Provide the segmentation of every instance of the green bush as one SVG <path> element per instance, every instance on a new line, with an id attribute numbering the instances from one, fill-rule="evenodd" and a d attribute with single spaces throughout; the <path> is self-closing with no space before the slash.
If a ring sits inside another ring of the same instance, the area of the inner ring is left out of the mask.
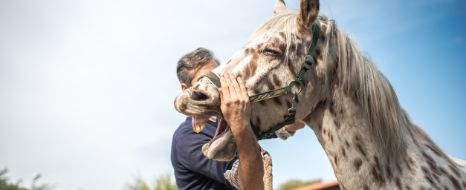
<path id="1" fill-rule="evenodd" d="M 278 190 L 292 190 L 297 188 L 302 187 L 316 183 L 322 182 L 321 181 L 320 179 L 310 180 L 299 180 L 293 179 L 291 180 L 290 180 L 281 184 L 277 189 Z"/>
<path id="2" fill-rule="evenodd" d="M 177 190 L 177 186 L 176 185 L 171 179 L 171 175 L 169 174 L 164 174 L 166 175 L 162 175 L 157 178 L 156 179 L 153 187 L 151 187 L 143 180 L 139 177 L 135 178 L 133 182 L 126 185 L 125 190 Z"/>
<path id="3" fill-rule="evenodd" d="M 54 189 L 50 186 L 45 184 L 39 185 L 37 184 L 39 179 L 42 177 L 40 176 L 42 175 L 38 174 L 34 177 L 30 188 L 25 187 L 21 185 L 21 180 L 16 180 L 18 181 L 14 183 L 9 181 L 11 180 L 6 176 L 8 172 L 8 169 L 5 168 L 5 169 L 0 170 L 0 190 L 50 190 Z"/>

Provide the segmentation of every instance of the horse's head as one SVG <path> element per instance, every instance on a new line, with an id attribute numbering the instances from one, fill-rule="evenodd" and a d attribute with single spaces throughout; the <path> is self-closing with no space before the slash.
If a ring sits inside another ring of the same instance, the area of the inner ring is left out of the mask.
<path id="1" fill-rule="evenodd" d="M 301 0 L 300 7 L 297 12 L 287 10 L 283 0 L 278 0 L 274 11 L 274 15 L 254 33 L 244 47 L 235 53 L 228 62 L 212 71 L 217 75 L 225 73 L 232 73 L 241 76 L 245 81 L 250 95 L 273 90 L 286 86 L 296 78 L 311 45 L 313 30 L 312 25 L 318 16 L 319 6 L 319 0 Z M 221 115 L 219 107 L 220 102 L 218 88 L 208 77 L 204 77 L 188 91 L 178 96 L 175 101 L 175 107 L 179 112 L 189 115 L 197 116 L 193 127 L 199 131 L 207 115 Z M 292 95 L 281 96 L 252 104 L 252 110 L 251 123 L 260 134 L 283 120 L 292 104 Z M 321 52 L 318 48 L 316 56 L 317 63 L 307 72 L 303 93 L 298 96 L 297 119 L 302 119 L 310 114 L 320 100 L 321 94 L 320 86 L 318 81 L 320 76 L 318 67 L 323 58 L 319 56 Z M 235 147 L 230 144 L 235 142 L 231 140 L 231 133 L 226 127 L 219 127 L 218 136 L 202 149 L 209 158 L 224 160 L 233 156 Z M 323 46 L 324 42 L 318 42 L 317 48 Z M 232 150 L 225 151 L 225 146 Z M 223 153 L 216 152 L 221 150 Z M 305 98 L 311 96 L 314 98 Z"/>

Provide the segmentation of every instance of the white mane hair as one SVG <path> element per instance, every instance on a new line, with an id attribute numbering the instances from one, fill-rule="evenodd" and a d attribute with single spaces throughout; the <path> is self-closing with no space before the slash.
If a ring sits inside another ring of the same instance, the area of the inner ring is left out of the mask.
<path id="1" fill-rule="evenodd" d="M 407 131 L 412 125 L 408 116 L 400 105 L 395 92 L 391 85 L 384 75 L 379 71 L 373 63 L 360 52 L 354 42 L 344 33 L 338 30 L 335 24 L 331 27 L 330 38 L 329 40 L 333 40 L 336 47 L 335 50 L 338 56 L 338 63 L 336 71 L 337 85 L 340 89 L 359 103 L 363 110 L 367 115 L 371 125 L 370 128 L 376 142 L 380 143 L 381 147 L 385 148 L 389 156 L 400 155 L 406 148 L 405 141 L 402 134 Z"/>

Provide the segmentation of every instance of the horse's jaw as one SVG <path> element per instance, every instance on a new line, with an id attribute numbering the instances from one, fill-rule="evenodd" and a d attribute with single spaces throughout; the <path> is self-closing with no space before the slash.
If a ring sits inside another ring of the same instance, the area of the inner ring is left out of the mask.
<path id="1" fill-rule="evenodd" d="M 216 132 L 214 136 L 208 143 L 203 145 L 202 150 L 203 154 L 209 159 L 220 161 L 231 161 L 234 157 L 236 153 L 236 144 L 232 134 L 231 130 L 223 119 L 220 119 L 217 128 Z"/>

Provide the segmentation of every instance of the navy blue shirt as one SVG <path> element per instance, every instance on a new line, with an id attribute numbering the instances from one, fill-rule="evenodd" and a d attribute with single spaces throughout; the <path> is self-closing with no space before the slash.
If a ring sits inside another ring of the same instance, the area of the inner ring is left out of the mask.
<path id="1" fill-rule="evenodd" d="M 234 189 L 225 179 L 224 174 L 231 166 L 233 162 L 221 162 L 207 159 L 203 154 L 201 149 L 203 145 L 209 142 L 214 136 L 216 129 L 216 123 L 209 121 L 200 133 L 195 133 L 192 128 L 192 118 L 188 117 L 178 128 L 173 135 L 171 151 L 171 161 L 174 169 L 176 181 L 178 188 L 182 190 L 187 189 L 191 190 L 196 189 L 210 189 L 214 190 L 221 189 Z"/>

